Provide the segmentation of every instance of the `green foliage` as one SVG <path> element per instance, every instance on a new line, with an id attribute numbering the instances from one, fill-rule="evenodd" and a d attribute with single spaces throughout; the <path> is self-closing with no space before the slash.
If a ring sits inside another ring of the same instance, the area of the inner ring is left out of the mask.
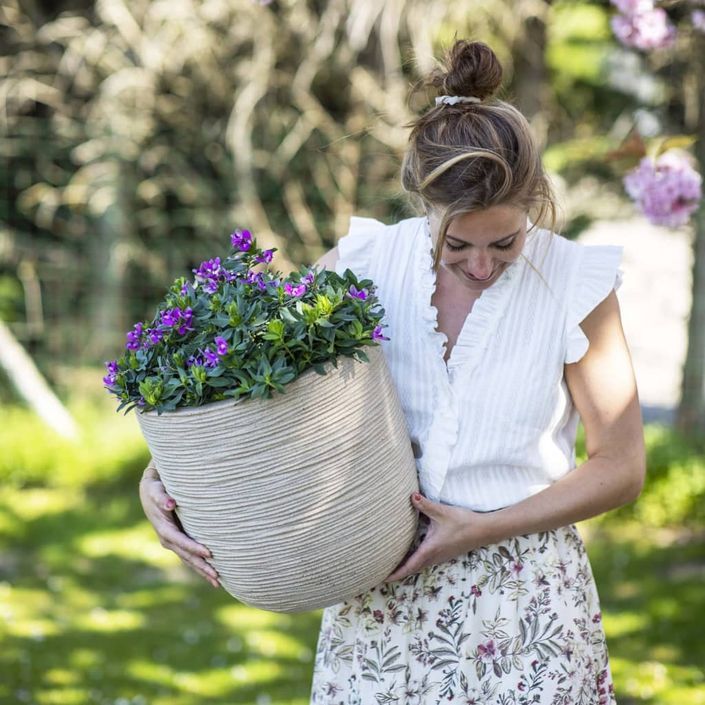
<path id="1" fill-rule="evenodd" d="M 0 274 L 0 320 L 8 322 L 18 320 L 21 313 L 21 308 L 24 296 L 20 282 L 13 276 L 5 274 Z"/>
<path id="2" fill-rule="evenodd" d="M 115 361 L 107 362 L 106 388 L 120 400 L 119 408 L 164 411 L 226 399 L 267 398 L 274 392 L 284 393 L 286 385 L 310 368 L 325 375 L 324 365 L 342 355 L 366 361 L 362 346 L 375 345 L 382 336 L 380 322 L 385 311 L 380 307 L 372 280 L 359 280 L 349 268 L 342 276 L 333 271 L 302 268 L 286 279 L 271 270 L 254 273 L 258 262 L 271 261 L 272 250 L 261 252 L 247 230 L 246 235 L 247 247 L 237 245 L 221 265 L 219 257 L 203 263 L 197 272 L 195 284 L 180 277 L 171 288 L 151 321 L 137 323 L 128 336 L 127 350 Z"/>
<path id="3" fill-rule="evenodd" d="M 63 438 L 50 429 L 29 409 L 21 406 L 7 405 L 1 408 L 2 420 L 0 428 L 0 485 L 21 488 L 35 486 L 75 488 L 94 482 L 107 482 L 123 475 L 129 470 L 135 474 L 145 466 L 149 457 L 136 421 L 113 414 L 109 416 L 105 407 L 77 400 L 68 407 L 81 429 L 81 436 L 76 442 Z"/>
<path id="4" fill-rule="evenodd" d="M 650 424 L 645 427 L 645 439 L 647 458 L 647 470 L 644 488 L 636 501 L 596 518 L 594 522 L 635 521 L 641 526 L 655 528 L 675 527 L 701 529 L 705 526 L 705 456 L 670 427 L 657 424 Z M 576 451 L 579 455 L 579 463 L 585 458 L 584 431 L 581 425 Z"/>

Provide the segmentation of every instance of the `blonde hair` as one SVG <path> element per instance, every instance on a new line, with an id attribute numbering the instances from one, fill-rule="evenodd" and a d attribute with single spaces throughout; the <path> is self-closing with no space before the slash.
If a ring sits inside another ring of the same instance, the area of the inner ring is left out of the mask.
<path id="1" fill-rule="evenodd" d="M 543 167 L 541 156 L 526 118 L 518 109 L 509 103 L 493 97 L 502 81 L 502 67 L 493 50 L 483 42 L 458 40 L 445 55 L 441 66 L 434 69 L 422 82 L 452 96 L 476 96 L 481 102 L 441 103 L 430 108 L 422 115 L 404 126 L 412 129 L 401 167 L 402 189 L 427 212 L 440 215 L 439 233 L 433 260 L 434 271 L 439 265 L 441 252 L 451 220 L 457 216 L 499 205 L 508 205 L 527 211 L 533 227 L 545 227 L 552 233 L 556 227 L 558 209 L 550 180 Z"/>

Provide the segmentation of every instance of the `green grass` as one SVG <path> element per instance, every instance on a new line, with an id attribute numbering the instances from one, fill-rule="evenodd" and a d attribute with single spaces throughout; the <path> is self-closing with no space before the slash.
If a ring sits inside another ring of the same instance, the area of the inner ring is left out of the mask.
<path id="1" fill-rule="evenodd" d="M 22 408 L 4 405 L 0 442 L 3 449 L 0 470 L 0 703 L 160 705 L 252 704 L 303 705 L 308 701 L 312 665 L 321 612 L 285 615 L 248 608 L 196 577 L 170 552 L 162 549 L 143 515 L 137 495 L 137 480 L 148 456 L 134 417 L 114 414 L 111 403 L 95 402 L 72 405 L 83 429 L 83 440 L 76 444 L 57 439 Z M 702 588 L 705 577 L 705 461 L 668 430 L 657 426 L 647 428 L 650 476 L 640 502 L 582 524 L 598 585 L 619 705 L 632 703 L 688 705 L 705 702 L 705 592 Z"/>

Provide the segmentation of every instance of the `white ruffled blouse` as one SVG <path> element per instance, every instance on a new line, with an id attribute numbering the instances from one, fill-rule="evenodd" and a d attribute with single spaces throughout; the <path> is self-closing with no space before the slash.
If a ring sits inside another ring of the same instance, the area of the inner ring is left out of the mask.
<path id="1" fill-rule="evenodd" d="M 408 218 L 390 226 L 371 218 L 352 216 L 349 233 L 338 241 L 338 274 L 349 268 L 359 277 L 373 279 L 384 313 L 385 333 L 390 339 L 381 344 L 399 395 L 415 455 L 421 490 L 429 499 L 485 512 L 510 505 L 544 489 L 575 467 L 575 440 L 578 416 L 564 378 L 564 364 L 579 361 L 590 345 L 579 325 L 589 312 L 622 282 L 622 246 L 585 246 L 544 229 L 534 229 L 527 237 L 522 254 L 476 299 L 446 363 L 444 357 L 447 336 L 436 330 L 438 312 L 430 301 L 437 281 L 432 268 L 432 241 L 425 216 Z"/>

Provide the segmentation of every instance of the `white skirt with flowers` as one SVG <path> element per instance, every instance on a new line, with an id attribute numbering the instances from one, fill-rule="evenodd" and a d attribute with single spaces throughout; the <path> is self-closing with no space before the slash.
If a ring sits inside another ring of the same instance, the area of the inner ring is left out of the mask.
<path id="1" fill-rule="evenodd" d="M 605 705 L 615 703 L 614 692 L 597 591 L 585 547 L 576 527 L 571 525 L 555 530 L 519 536 L 480 548 L 423 570 L 400 581 L 381 584 L 349 600 L 324 609 L 314 666 L 311 703 L 317 705 L 435 705 L 441 703 L 504 705 Z M 428 526 L 423 514 L 413 546 L 421 542 Z"/>

